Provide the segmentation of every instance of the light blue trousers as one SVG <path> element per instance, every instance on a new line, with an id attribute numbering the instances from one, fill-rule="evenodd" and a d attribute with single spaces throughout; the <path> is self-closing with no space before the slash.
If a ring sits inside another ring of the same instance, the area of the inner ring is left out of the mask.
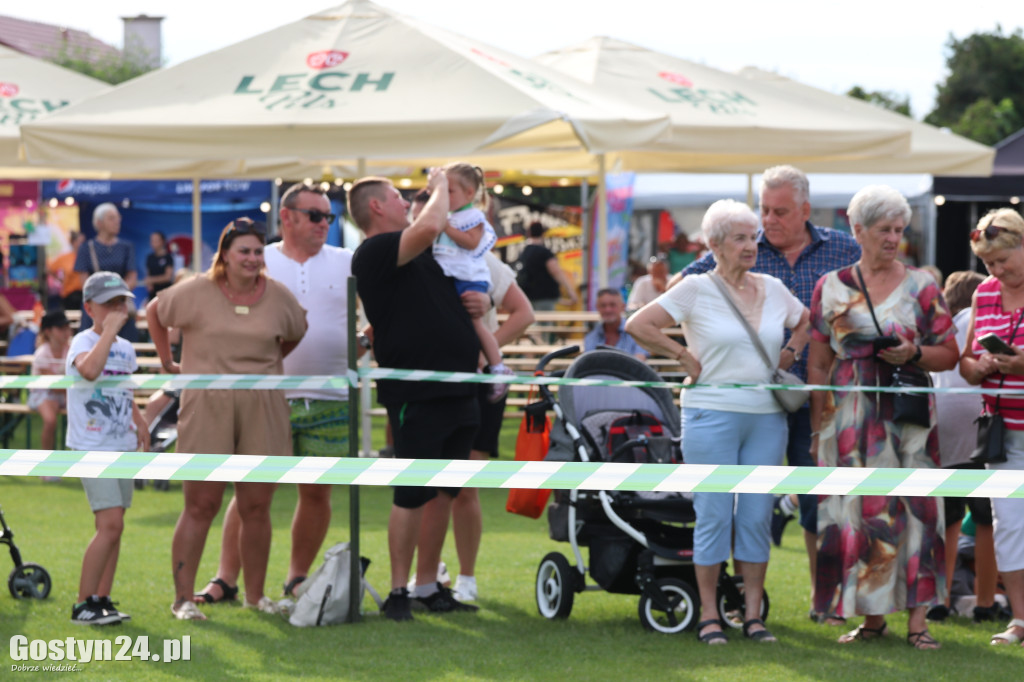
<path id="1" fill-rule="evenodd" d="M 683 445 L 684 462 L 688 464 L 752 465 L 781 465 L 788 440 L 788 425 L 785 412 L 755 414 L 686 407 L 683 411 L 684 428 Z M 697 519 L 694 537 L 694 562 L 698 565 L 715 565 L 729 559 L 731 546 L 736 560 L 757 563 L 767 562 L 769 557 L 773 494 L 702 493 L 693 494 Z"/>

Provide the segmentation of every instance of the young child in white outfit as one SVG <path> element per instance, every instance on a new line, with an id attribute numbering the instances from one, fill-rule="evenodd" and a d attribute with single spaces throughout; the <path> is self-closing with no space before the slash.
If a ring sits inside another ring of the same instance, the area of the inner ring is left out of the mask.
<path id="1" fill-rule="evenodd" d="M 33 355 L 31 375 L 63 375 L 66 354 L 71 336 L 69 323 L 63 310 L 54 310 L 45 314 L 40 321 L 40 336 L 41 342 Z M 42 417 L 41 446 L 42 450 L 51 450 L 55 449 L 57 424 L 60 412 L 65 407 L 66 395 L 64 389 L 29 389 L 28 406 Z M 48 481 L 58 481 L 60 477 L 42 477 Z"/>
<path id="2" fill-rule="evenodd" d="M 433 255 L 445 274 L 454 278 L 459 295 L 467 291 L 489 292 L 491 285 L 490 274 L 484 258 L 497 241 L 495 232 L 481 209 L 476 206 L 478 199 L 486 207 L 485 183 L 482 168 L 458 161 L 443 167 L 447 178 L 450 205 L 449 224 L 433 245 Z M 500 348 L 497 341 L 481 318 L 475 318 L 473 324 L 492 375 L 514 375 L 513 371 L 504 364 Z M 491 402 L 498 402 L 508 393 L 508 384 L 492 384 L 489 398 Z"/>

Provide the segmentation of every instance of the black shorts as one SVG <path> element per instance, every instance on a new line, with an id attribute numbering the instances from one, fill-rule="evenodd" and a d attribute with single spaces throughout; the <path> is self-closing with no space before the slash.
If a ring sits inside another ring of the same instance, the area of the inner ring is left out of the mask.
<path id="1" fill-rule="evenodd" d="M 471 449 L 486 453 L 493 458 L 499 457 L 499 437 L 503 421 L 508 394 L 498 403 L 492 403 L 488 400 L 491 384 L 480 384 L 478 388 L 477 401 L 480 412 L 480 424 Z"/>
<path id="2" fill-rule="evenodd" d="M 970 497 L 966 498 L 956 497 L 945 497 L 944 501 L 945 523 L 947 528 L 962 521 L 966 513 L 966 509 L 970 509 L 973 521 L 976 525 L 985 526 L 993 525 L 992 507 L 990 498 Z M 981 464 L 968 463 L 945 467 L 951 469 L 984 470 L 985 466 Z"/>
<path id="3" fill-rule="evenodd" d="M 443 398 L 387 406 L 388 417 L 392 432 L 396 457 L 412 459 L 468 459 L 479 424 L 479 411 L 475 397 Z M 453 497 L 458 495 L 460 488 L 438 488 L 422 486 L 394 486 L 394 505 L 404 508 L 415 509 L 435 498 L 439 489 Z"/>

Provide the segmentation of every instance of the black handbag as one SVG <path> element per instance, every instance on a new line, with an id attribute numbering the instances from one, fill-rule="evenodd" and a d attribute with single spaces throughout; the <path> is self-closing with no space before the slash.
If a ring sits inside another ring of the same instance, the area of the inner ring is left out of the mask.
<path id="1" fill-rule="evenodd" d="M 893 400 L 893 420 L 925 427 L 931 427 L 929 408 L 929 394 L 921 392 L 894 393 Z M 893 373 L 892 387 L 932 387 L 929 374 L 913 366 L 905 365 L 896 368 Z"/>
<path id="2" fill-rule="evenodd" d="M 900 392 L 893 394 L 893 421 L 919 426 L 927 428 L 931 426 L 929 394 L 924 392 Z M 902 365 L 893 370 L 891 387 L 932 387 L 929 374 L 914 365 Z M 880 337 L 886 337 L 878 321 L 859 266 L 856 266 L 856 272 L 873 321 Z"/>
<path id="3" fill-rule="evenodd" d="M 1004 444 L 1005 434 L 1005 422 L 1002 415 L 997 412 L 993 414 L 987 413 L 980 416 L 974 421 L 978 426 L 977 445 L 969 460 L 977 464 L 999 463 L 1007 461 Z"/>

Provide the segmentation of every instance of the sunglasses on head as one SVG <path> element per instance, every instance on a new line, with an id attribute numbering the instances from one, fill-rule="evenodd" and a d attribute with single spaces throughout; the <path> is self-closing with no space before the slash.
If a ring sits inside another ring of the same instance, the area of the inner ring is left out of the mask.
<path id="1" fill-rule="evenodd" d="M 986 241 L 994 241 L 1002 231 L 1010 232 L 1009 228 L 1002 227 L 992 224 L 983 229 L 976 229 L 971 232 L 970 236 L 971 242 L 977 242 L 980 238 L 982 234 L 984 234 Z"/>
<path id="2" fill-rule="evenodd" d="M 312 223 L 318 223 L 326 219 L 327 223 L 333 223 L 337 214 L 324 212 L 317 209 L 302 209 L 296 208 L 291 210 L 306 214 Z"/>
<path id="3" fill-rule="evenodd" d="M 236 234 L 252 234 L 265 237 L 266 233 L 266 225 L 262 222 L 257 222 L 245 217 L 237 219 L 231 223 L 231 227 L 225 235 Z"/>

